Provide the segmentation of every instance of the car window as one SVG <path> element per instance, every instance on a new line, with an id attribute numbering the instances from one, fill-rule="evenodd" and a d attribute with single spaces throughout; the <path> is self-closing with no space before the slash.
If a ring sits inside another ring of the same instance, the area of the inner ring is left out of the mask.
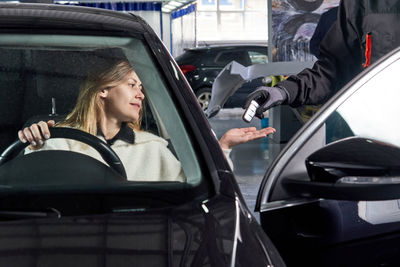
<path id="1" fill-rule="evenodd" d="M 90 80 L 88 77 L 91 70 L 98 68 L 105 62 L 111 58 L 122 57 L 127 59 L 142 82 L 145 98 L 142 112 L 141 129 L 135 132 L 135 144 L 153 142 L 154 147 L 167 147 L 168 152 L 160 148 L 161 154 L 165 154 L 164 163 L 160 163 L 154 148 L 144 149 L 139 156 L 144 158 L 134 158 L 124 162 L 128 175 L 132 168 L 137 168 L 133 177 L 128 177 L 128 181 L 137 182 L 151 182 L 150 188 L 156 182 L 173 182 L 182 186 L 197 186 L 202 180 L 200 168 L 188 134 L 169 92 L 170 89 L 152 56 L 147 44 L 141 38 L 62 35 L 28 35 L 0 34 L 0 114 L 0 152 L 4 151 L 9 145 L 17 139 L 17 131 L 23 127 L 40 120 L 54 119 L 62 122 L 73 109 L 76 103 L 80 88 Z M 40 185 L 40 180 L 26 180 L 25 189 Z M 174 165 L 178 169 L 170 170 L 170 165 Z M 0 184 L 5 181 L 5 177 L 0 177 Z M 174 179 L 178 174 L 181 179 Z M 134 186 L 128 183 L 123 186 Z M 99 156 L 93 156 L 97 159 L 101 160 Z M 154 170 L 158 168 L 160 173 Z"/>
<path id="2" fill-rule="evenodd" d="M 248 50 L 248 54 L 251 62 L 251 64 L 263 64 L 268 63 L 268 58 L 267 49 L 264 50 L 266 51 L 258 51 Z"/>
<path id="3" fill-rule="evenodd" d="M 216 58 L 215 59 L 215 63 L 219 65 L 224 66 L 231 62 L 231 61 L 235 61 L 245 66 L 247 66 L 249 65 L 247 56 L 244 50 L 226 50 L 228 51 L 223 51 L 217 54 Z"/>
<path id="4" fill-rule="evenodd" d="M 282 181 L 284 177 L 294 177 L 305 180 L 309 179 L 306 171 L 305 160 L 311 154 L 325 145 L 347 137 L 355 136 L 375 140 L 393 146 L 400 147 L 400 138 L 398 134 L 400 127 L 397 121 L 397 117 L 400 112 L 400 107 L 397 102 L 400 86 L 394 79 L 400 68 L 400 62 L 398 54 L 386 61 L 353 80 L 352 86 L 338 93 L 335 101 L 325 106 L 309 125 L 306 125 L 286 148 L 281 155 L 280 160 L 276 162 L 268 172 L 268 177 L 262 195 L 261 203 L 283 199 L 289 197 L 279 182 L 272 186 L 275 181 Z"/>
<path id="5" fill-rule="evenodd" d="M 400 147 L 400 137 L 398 133 L 400 129 L 400 125 L 396 123 L 398 114 L 400 114 L 400 105 L 398 105 L 396 99 L 399 94 L 400 87 L 397 83 L 393 83 L 393 79 L 400 69 L 400 62 L 396 62 L 378 74 L 366 83 L 350 97 L 331 114 L 326 121 L 326 144 L 350 136 L 356 136 L 374 139 Z"/>
<path id="6" fill-rule="evenodd" d="M 195 64 L 201 56 L 203 54 L 201 51 L 197 51 L 187 50 L 185 52 L 177 57 L 176 58 L 176 62 L 177 62 L 181 65 L 186 65 Z"/>

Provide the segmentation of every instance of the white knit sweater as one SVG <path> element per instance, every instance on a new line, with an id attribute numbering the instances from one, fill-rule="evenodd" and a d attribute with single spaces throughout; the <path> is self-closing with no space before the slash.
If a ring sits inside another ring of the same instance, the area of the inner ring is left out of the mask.
<path id="1" fill-rule="evenodd" d="M 179 181 L 184 182 L 186 178 L 179 162 L 167 147 L 168 143 L 163 139 L 153 134 L 142 131 L 135 131 L 135 143 L 131 144 L 121 140 L 116 140 L 112 147 L 121 160 L 125 168 L 127 174 L 128 180 L 137 181 Z M 78 152 L 92 157 L 104 163 L 105 163 L 98 152 L 93 148 L 80 142 L 74 140 L 60 138 L 47 140 L 41 150 L 62 150 Z M 24 153 L 29 153 L 33 151 L 28 148 Z M 102 136 L 96 136 L 102 140 L 105 141 Z"/>
<path id="2" fill-rule="evenodd" d="M 131 144 L 122 140 L 116 140 L 111 147 L 120 158 L 125 168 L 127 174 L 128 180 L 135 181 L 175 181 L 186 182 L 186 177 L 180 163 L 167 147 L 168 142 L 160 137 L 145 131 L 135 131 L 135 143 Z M 44 146 L 39 150 L 62 150 L 78 152 L 92 157 L 104 163 L 105 163 L 98 152 L 93 148 L 80 142 L 68 139 L 58 139 L 50 139 L 46 141 Z M 230 149 L 223 149 L 224 153 L 230 163 L 229 157 Z M 26 154 L 34 151 L 27 148 L 24 153 Z M 102 136 L 96 136 L 102 140 L 105 141 Z"/>

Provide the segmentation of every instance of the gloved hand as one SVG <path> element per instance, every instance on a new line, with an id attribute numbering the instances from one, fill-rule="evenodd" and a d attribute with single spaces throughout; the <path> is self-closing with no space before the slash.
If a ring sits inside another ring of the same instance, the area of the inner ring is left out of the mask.
<path id="1" fill-rule="evenodd" d="M 264 118 L 263 113 L 270 108 L 281 104 L 286 101 L 288 97 L 286 92 L 283 88 L 277 87 L 268 87 L 263 86 L 259 87 L 253 92 L 249 94 L 243 107 L 244 109 L 248 108 L 252 100 L 255 100 L 259 105 L 256 111 L 255 116 L 261 119 Z"/>

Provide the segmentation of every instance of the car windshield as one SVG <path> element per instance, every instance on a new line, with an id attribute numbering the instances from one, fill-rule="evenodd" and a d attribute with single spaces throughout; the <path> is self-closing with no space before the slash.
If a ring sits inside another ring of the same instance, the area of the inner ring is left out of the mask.
<path id="1" fill-rule="evenodd" d="M 118 154 L 125 168 L 127 178 L 117 182 L 109 182 L 119 175 L 109 168 L 95 167 L 94 177 L 88 177 L 86 168 L 94 161 L 86 161 L 87 155 L 106 166 L 105 160 L 95 153 L 86 153 L 87 144 L 75 145 L 76 141 L 59 141 L 51 139 L 46 142 L 54 141 L 53 150 L 75 150 L 70 148 L 76 146 L 77 153 L 86 154 L 85 158 L 78 157 L 74 160 L 64 153 L 59 155 L 62 160 L 60 171 L 48 172 L 46 165 L 53 164 L 57 155 L 52 151 L 35 151 L 28 153 L 29 148 L 22 149 L 18 157 L 2 164 L 0 168 L 0 189 L 6 192 L 43 190 L 43 192 L 77 190 L 90 190 L 96 188 L 96 190 L 146 188 L 151 191 L 155 188 L 192 188 L 202 183 L 202 176 L 191 141 L 175 105 L 164 77 L 157 65 L 146 42 L 140 38 L 73 35 L 42 35 L 0 34 L 0 107 L 2 115 L 0 119 L 0 151 L 3 152 L 18 138 L 17 131 L 41 120 L 46 121 L 52 119 L 57 122 L 56 126 L 63 126 L 75 128 L 79 124 L 63 123 L 76 106 L 80 88 L 87 86 L 91 71 L 99 68 L 109 60 L 114 61 L 124 58 L 128 61 L 141 83 L 144 98 L 141 109 L 140 129 L 135 125 L 133 146 L 135 151 L 133 156 L 124 154 L 124 146 L 127 146 L 124 138 L 109 144 Z M 98 128 L 97 136 L 101 138 L 103 134 Z M 15 160 L 24 157 L 29 159 L 19 161 Z M 43 166 L 42 170 L 33 164 Z"/>

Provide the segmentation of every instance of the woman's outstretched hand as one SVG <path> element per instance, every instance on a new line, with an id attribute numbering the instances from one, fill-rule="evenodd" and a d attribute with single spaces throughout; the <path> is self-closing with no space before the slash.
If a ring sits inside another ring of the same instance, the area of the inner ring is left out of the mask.
<path id="1" fill-rule="evenodd" d="M 27 127 L 22 130 L 18 131 L 18 136 L 21 142 L 25 143 L 28 142 L 31 144 L 30 147 L 32 149 L 37 149 L 41 148 L 44 144 L 45 140 L 49 139 L 50 137 L 50 133 L 49 128 L 54 126 L 55 125 L 55 121 L 50 119 L 47 123 L 43 121 L 41 121 L 37 123 L 32 124 L 31 126 Z"/>
<path id="2" fill-rule="evenodd" d="M 270 127 L 265 128 L 258 130 L 254 127 L 249 127 L 245 128 L 234 128 L 229 130 L 223 135 L 219 141 L 221 148 L 225 149 L 229 149 L 233 147 L 234 146 L 258 139 L 263 138 L 270 134 L 275 133 L 276 130 L 274 128 Z"/>

